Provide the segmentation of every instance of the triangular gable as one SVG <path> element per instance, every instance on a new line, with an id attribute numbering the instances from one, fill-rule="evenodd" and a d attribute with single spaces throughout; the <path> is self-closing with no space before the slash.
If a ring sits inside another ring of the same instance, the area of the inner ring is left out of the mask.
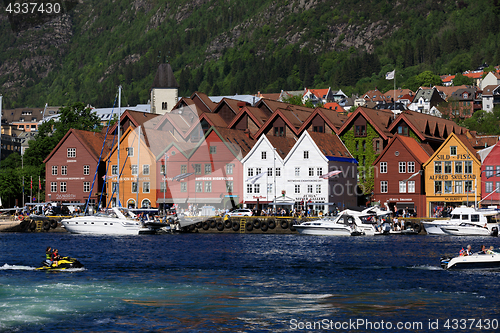
<path id="1" fill-rule="evenodd" d="M 267 135 L 263 135 L 259 137 L 259 138 L 252 148 L 241 161 L 242 164 L 246 163 L 249 159 L 251 159 L 255 152 L 257 150 L 264 144 L 268 145 L 271 149 L 272 149 L 276 148 L 274 147 L 266 136 Z M 280 155 L 281 154 L 276 154 L 278 163 L 283 165 L 283 160 Z"/>
<path id="2" fill-rule="evenodd" d="M 406 137 L 402 138 L 403 137 L 397 134 L 389 141 L 388 144 L 377 158 L 372 165 L 376 165 L 380 160 L 384 158 L 385 154 L 389 151 L 393 144 L 397 141 L 401 143 L 415 160 L 423 164 L 428 160 L 429 155 L 419 144 L 415 139 L 410 137 Z M 415 144 L 410 147 L 405 140 L 413 140 Z M 422 160 L 422 157 L 426 157 L 425 160 Z M 416 151 L 420 149 L 420 152 Z"/>
<path id="3" fill-rule="evenodd" d="M 317 152 L 322 158 L 324 162 L 328 162 L 328 159 L 324 154 L 319 148 L 316 143 L 311 137 L 307 131 L 306 131 L 302 133 L 302 134 L 299 138 L 296 143 L 292 148 L 284 160 L 285 165 L 294 154 L 301 145 L 301 144 L 304 140 L 308 140 L 312 143 L 314 148 Z"/>
<path id="4" fill-rule="evenodd" d="M 434 153 L 423 166 L 424 168 L 432 161 L 436 158 L 436 156 L 440 154 L 442 150 L 446 147 L 449 141 L 453 139 L 457 141 L 459 145 L 461 145 L 463 149 L 470 152 L 470 156 L 474 161 L 480 165 L 481 163 L 478 159 L 476 155 L 478 153 L 475 151 L 471 151 L 471 149 L 464 144 L 455 133 L 451 133 L 448 137 Z"/>
<path id="5" fill-rule="evenodd" d="M 240 151 L 236 150 L 241 147 L 233 147 L 233 145 L 228 143 L 226 139 L 219 133 L 215 127 L 210 127 L 207 131 L 203 137 L 203 139 L 198 142 L 187 156 L 189 160 L 195 153 L 203 144 L 203 143 L 208 141 L 207 140 L 208 136 L 210 136 L 212 132 L 216 134 L 221 140 L 228 149 L 230 150 L 234 157 L 240 160 L 242 159 L 242 155 Z"/>
<path id="6" fill-rule="evenodd" d="M 255 135 L 255 137 L 259 137 L 269 126 L 271 126 L 276 119 L 279 118 L 283 119 L 283 120 L 288 128 L 292 131 L 292 133 L 298 136 L 298 132 L 295 127 L 288 119 L 279 108 L 278 110 L 274 112 L 272 116 L 263 124 L 259 130 Z"/>
<path id="7" fill-rule="evenodd" d="M 75 136 L 75 137 L 80 143 L 89 153 L 93 158 L 97 161 L 99 157 L 94 152 L 90 147 L 88 147 L 86 140 L 83 140 L 77 132 L 81 130 L 71 129 L 70 129 L 54 148 L 49 154 L 43 161 L 43 163 L 47 163 L 64 143 L 68 138 L 71 135 Z M 100 133 L 95 132 L 95 134 L 100 135 Z M 103 143 L 104 145 L 104 139 L 103 141 L 102 145 Z M 90 131 L 85 131 L 88 132 Z"/>
<path id="8" fill-rule="evenodd" d="M 338 131 L 339 135 L 343 134 L 346 129 L 352 125 L 352 124 L 355 120 L 357 115 L 364 117 L 366 120 L 384 140 L 388 140 L 388 136 L 384 133 L 383 129 L 379 128 L 373 120 L 368 116 L 363 107 L 358 107 L 354 112 L 353 114 L 349 116 L 349 117 L 344 124 Z"/>
<path id="9" fill-rule="evenodd" d="M 304 122 L 300 128 L 298 129 L 297 133 L 301 133 L 311 125 L 313 120 L 318 116 L 319 117 L 323 119 L 334 132 L 334 133 L 338 135 L 338 131 L 336 127 L 324 113 L 320 108 L 316 108 L 311 114 Z"/>
<path id="10" fill-rule="evenodd" d="M 263 124 L 249 109 L 246 105 L 245 107 L 241 108 L 243 109 L 233 118 L 232 122 L 229 123 L 228 128 L 234 128 L 237 123 L 246 115 L 255 123 L 256 127 L 260 128 Z"/>
<path id="11" fill-rule="evenodd" d="M 391 132 L 398 127 L 400 123 L 404 123 L 405 124 L 417 135 L 420 140 L 425 140 L 425 138 L 422 134 L 415 126 L 405 115 L 404 113 L 401 113 L 396 119 L 387 129 Z"/>

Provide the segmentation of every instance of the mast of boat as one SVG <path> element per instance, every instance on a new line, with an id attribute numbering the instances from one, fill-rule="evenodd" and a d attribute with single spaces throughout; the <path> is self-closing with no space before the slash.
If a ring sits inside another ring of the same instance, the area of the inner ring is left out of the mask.
<path id="1" fill-rule="evenodd" d="M 136 208 L 139 208 L 139 204 L 138 206 L 139 200 L 139 173 L 140 167 L 139 169 L 140 161 L 140 147 L 141 129 L 141 125 L 139 125 L 138 138 L 138 142 L 137 161 L 137 166 L 136 189 Z"/>
<path id="2" fill-rule="evenodd" d="M 119 88 L 118 109 L 118 119 L 117 128 L 118 130 L 117 135 L 118 139 L 117 150 L 117 166 L 118 170 L 117 179 L 117 184 L 116 195 L 117 201 L 116 206 L 120 207 L 120 195 L 119 197 L 120 189 L 120 133 L 121 109 L 121 93 L 122 87 L 120 84 Z"/>
<path id="3" fill-rule="evenodd" d="M 0 96 L 0 165 L 1 163 L 1 134 L 2 136 L 1 129 L 1 119 L 3 115 L 2 106 L 2 98 L 3 98 L 1 94 Z"/>

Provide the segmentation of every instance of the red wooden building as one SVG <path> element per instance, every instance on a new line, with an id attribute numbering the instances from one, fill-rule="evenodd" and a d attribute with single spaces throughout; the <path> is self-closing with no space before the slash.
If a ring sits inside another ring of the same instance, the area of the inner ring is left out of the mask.
<path id="1" fill-rule="evenodd" d="M 500 205 L 500 141 L 496 143 L 483 161 L 481 167 L 481 189 L 482 198 L 481 206 Z M 495 188 L 497 190 L 494 192 Z"/>

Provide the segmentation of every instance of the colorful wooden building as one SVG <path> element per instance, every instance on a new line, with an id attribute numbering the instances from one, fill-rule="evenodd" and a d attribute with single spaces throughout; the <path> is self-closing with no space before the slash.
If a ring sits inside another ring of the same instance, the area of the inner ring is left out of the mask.
<path id="1" fill-rule="evenodd" d="M 491 150 L 485 158 L 481 166 L 481 205 L 484 206 L 496 205 L 496 206 L 500 205 L 500 141 L 491 148 Z"/>

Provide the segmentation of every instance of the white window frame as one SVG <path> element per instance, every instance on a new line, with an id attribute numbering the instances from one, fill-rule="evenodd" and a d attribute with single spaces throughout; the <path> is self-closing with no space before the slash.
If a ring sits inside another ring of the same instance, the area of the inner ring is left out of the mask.
<path id="1" fill-rule="evenodd" d="M 399 162 L 399 173 L 406 173 L 406 162 Z"/>
<path id="2" fill-rule="evenodd" d="M 406 193 L 407 191 L 407 185 L 405 181 L 399 181 L 399 193 Z"/>
<path id="3" fill-rule="evenodd" d="M 61 166 L 61 175 L 66 175 L 68 174 L 68 170 L 67 166 Z"/>
<path id="4" fill-rule="evenodd" d="M 300 186 L 299 184 L 295 184 L 294 189 L 294 193 L 296 194 L 300 194 Z"/>
<path id="5" fill-rule="evenodd" d="M 309 159 L 309 151 L 305 150 L 303 153 L 304 160 L 305 159 Z"/>
<path id="6" fill-rule="evenodd" d="M 136 164 L 132 164 L 131 167 L 131 175 L 137 176 L 138 174 L 138 165 Z"/>
<path id="7" fill-rule="evenodd" d="M 76 148 L 67 148 L 67 158 L 76 158 Z"/>
<path id="8" fill-rule="evenodd" d="M 149 175 L 150 173 L 150 166 L 149 164 L 145 164 L 144 166 L 143 164 L 143 175 Z"/>
<path id="9" fill-rule="evenodd" d="M 84 165 L 83 168 L 83 175 L 90 175 L 90 165 Z"/>
<path id="10" fill-rule="evenodd" d="M 66 193 L 67 191 L 67 182 L 60 182 L 60 192 L 62 193 Z"/>
<path id="11" fill-rule="evenodd" d="M 254 172 L 253 168 L 248 168 L 247 173 L 248 176 L 250 177 L 254 176 Z"/>
<path id="12" fill-rule="evenodd" d="M 261 158 L 262 160 L 266 160 L 267 158 L 267 152 L 266 151 L 262 151 L 261 154 Z"/>
<path id="13" fill-rule="evenodd" d="M 380 189 L 381 193 L 388 193 L 388 181 L 381 181 L 380 184 Z"/>
<path id="14" fill-rule="evenodd" d="M 407 169 L 408 173 L 413 173 L 411 174 L 415 173 L 415 162 L 407 162 Z"/>
<path id="15" fill-rule="evenodd" d="M 52 175 L 58 175 L 58 166 L 54 165 L 56 166 L 52 166 Z"/>
<path id="16" fill-rule="evenodd" d="M 295 177 L 300 177 L 300 167 L 295 167 Z"/>
<path id="17" fill-rule="evenodd" d="M 408 181 L 407 183 L 407 187 L 408 193 L 415 193 L 415 181 Z"/>
<path id="18" fill-rule="evenodd" d="M 50 185 L 51 183 L 50 187 L 50 191 L 53 193 L 56 193 L 57 191 L 57 182 L 51 182 Z"/>
<path id="19" fill-rule="evenodd" d="M 87 192 L 86 193 L 90 192 L 90 182 L 86 181 L 84 182 L 83 183 L 83 192 Z"/>
<path id="20" fill-rule="evenodd" d="M 150 193 L 150 182 L 143 182 L 142 185 L 143 193 Z"/>
<path id="21" fill-rule="evenodd" d="M 380 165 L 380 173 L 387 173 L 387 162 L 381 162 Z"/>

